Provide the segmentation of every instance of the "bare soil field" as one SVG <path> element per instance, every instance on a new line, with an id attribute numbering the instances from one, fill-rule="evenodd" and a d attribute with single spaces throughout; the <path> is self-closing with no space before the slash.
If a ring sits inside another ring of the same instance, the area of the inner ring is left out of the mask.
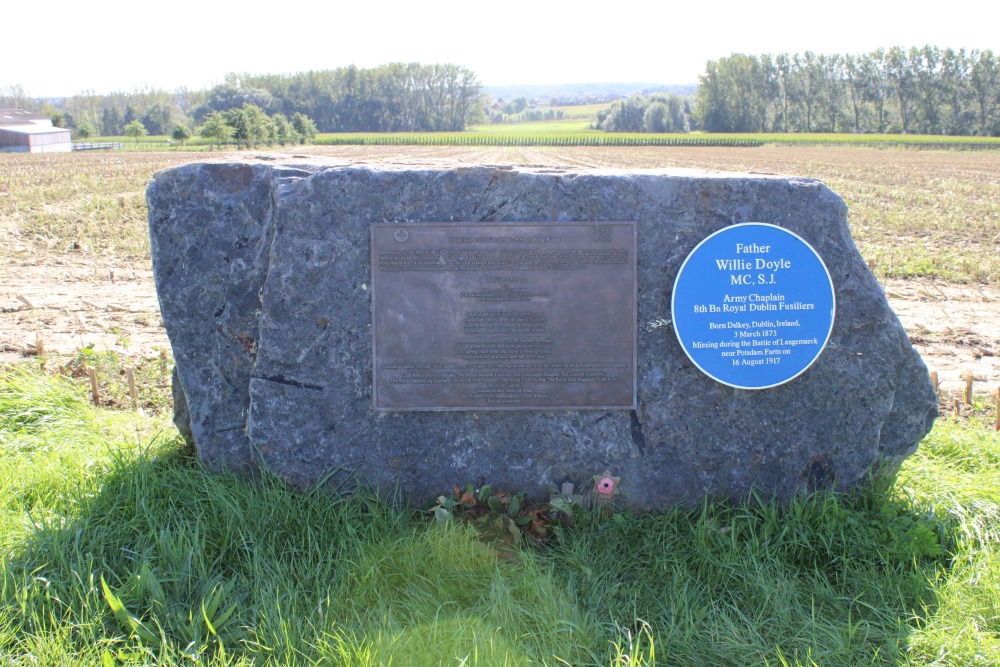
<path id="1" fill-rule="evenodd" d="M 631 168 L 688 167 L 714 170 L 785 173 L 819 178 L 843 196 L 851 207 L 849 219 L 863 255 L 873 263 L 890 302 L 929 368 L 938 373 L 943 399 L 949 403 L 965 389 L 965 374 L 972 372 L 977 395 L 1000 389 L 1000 291 L 995 276 L 1000 233 L 1000 154 L 834 148 L 767 147 L 757 149 L 673 148 L 342 147 L 298 147 L 283 154 L 307 157 L 330 156 L 361 163 L 420 163 L 450 161 L 460 164 L 517 164 L 544 167 L 573 166 Z M 68 359 L 87 346 L 135 357 L 159 356 L 170 350 L 159 314 L 144 236 L 142 188 L 156 169 L 218 154 L 159 154 L 75 155 L 33 161 L 34 156 L 0 156 L 0 362 L 11 362 L 43 354 Z M 935 276 L 888 270 L 880 262 L 911 256 L 914 243 L 933 255 L 938 246 L 965 260 L 968 274 L 952 280 L 942 266 Z M 60 170 L 84 170 L 98 164 L 113 173 L 100 183 L 67 188 L 59 180 Z M 14 169 L 22 169 L 26 157 L 33 173 L 49 180 L 51 191 L 26 200 Z"/>

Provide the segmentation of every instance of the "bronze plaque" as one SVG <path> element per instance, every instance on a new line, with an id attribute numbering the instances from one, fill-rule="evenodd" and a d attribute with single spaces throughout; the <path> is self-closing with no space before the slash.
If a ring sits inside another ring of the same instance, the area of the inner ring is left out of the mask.
<path id="1" fill-rule="evenodd" d="M 636 332 L 637 328 L 636 226 L 634 222 L 556 223 L 469 223 L 373 224 L 371 229 L 372 273 L 374 405 L 376 410 L 528 410 L 635 409 Z"/>

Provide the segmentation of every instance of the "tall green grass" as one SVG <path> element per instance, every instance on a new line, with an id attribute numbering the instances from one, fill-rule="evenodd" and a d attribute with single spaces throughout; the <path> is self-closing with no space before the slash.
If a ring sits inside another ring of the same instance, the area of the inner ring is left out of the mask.
<path id="1" fill-rule="evenodd" d="M 544 544 L 510 545 L 457 520 L 439 525 L 424 514 L 363 493 L 350 497 L 290 489 L 267 474 L 252 480 L 210 473 L 182 454 L 182 445 L 165 423 L 89 406 L 79 388 L 59 378 L 8 366 L 0 373 L 0 663 L 15 665 L 652 665 L 795 665 L 998 664 L 1000 660 L 1000 474 L 1000 438 L 982 424 L 941 422 L 906 465 L 896 486 L 851 497 L 813 496 L 783 508 L 765 500 L 644 515 L 580 510 L 551 523 L 553 538 Z"/>

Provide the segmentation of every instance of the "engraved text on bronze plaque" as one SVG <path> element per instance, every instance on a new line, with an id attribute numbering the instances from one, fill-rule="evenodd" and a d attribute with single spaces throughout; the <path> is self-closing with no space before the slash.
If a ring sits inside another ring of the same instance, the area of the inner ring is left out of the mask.
<path id="1" fill-rule="evenodd" d="M 462 410 L 635 409 L 636 348 L 636 227 L 634 222 L 501 224 L 484 223 L 372 224 L 372 272 L 374 406 L 376 410 Z"/>

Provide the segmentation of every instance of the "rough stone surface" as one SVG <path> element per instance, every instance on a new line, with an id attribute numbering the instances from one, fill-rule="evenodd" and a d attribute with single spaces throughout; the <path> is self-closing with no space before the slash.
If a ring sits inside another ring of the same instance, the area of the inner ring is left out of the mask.
<path id="1" fill-rule="evenodd" d="M 753 491 L 782 498 L 823 487 L 852 488 L 876 470 L 892 472 L 929 430 L 938 412 L 928 373 L 851 239 L 843 200 L 817 181 L 797 178 L 674 170 L 637 171 L 567 170 L 448 165 L 356 165 L 249 161 L 185 165 L 157 174 L 147 192 L 155 278 L 160 302 L 190 413 L 191 429 L 200 458 L 218 470 L 266 467 L 296 485 L 365 483 L 387 490 L 401 488 L 417 504 L 466 482 L 518 489 L 543 497 L 566 481 L 582 484 L 606 469 L 619 478 L 624 501 L 641 509 L 696 502 L 705 497 L 742 497 Z M 412 412 L 377 413 L 372 410 L 372 341 L 369 284 L 369 228 L 373 222 L 523 222 L 633 220 L 638 222 L 638 411 Z M 669 324 L 671 287 L 684 257 L 708 234 L 743 220 L 769 222 L 796 232 L 816 249 L 829 268 L 837 296 L 835 326 L 827 348 L 808 372 L 779 387 L 754 392 L 720 385 L 697 370 L 684 355 Z"/>
<path id="2" fill-rule="evenodd" d="M 172 370 L 171 379 L 171 394 L 173 405 L 173 422 L 189 448 L 194 446 L 194 439 L 191 427 L 191 420 L 176 364 Z"/>

